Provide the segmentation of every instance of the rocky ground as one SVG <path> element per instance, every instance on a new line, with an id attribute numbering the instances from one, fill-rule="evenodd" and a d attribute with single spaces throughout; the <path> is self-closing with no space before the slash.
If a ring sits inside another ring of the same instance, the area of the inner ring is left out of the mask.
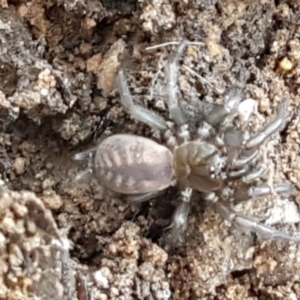
<path id="1" fill-rule="evenodd" d="M 159 243 L 159 231 L 149 229 L 155 220 L 161 205 L 170 205 L 177 196 L 172 189 L 156 201 L 139 206 L 133 205 L 106 191 L 93 179 L 82 182 L 75 181 L 76 174 L 85 167 L 72 159 L 75 153 L 91 147 L 104 137 L 117 132 L 128 132 L 155 138 L 149 128 L 133 121 L 121 107 L 114 85 L 116 71 L 122 63 L 135 101 L 167 116 L 160 83 L 163 78 L 163 68 L 175 46 L 168 46 L 147 51 L 147 47 L 170 41 L 179 41 L 184 37 L 200 44 L 188 47 L 181 63 L 197 72 L 198 77 L 182 67 L 178 81 L 182 95 L 182 101 L 188 106 L 192 100 L 199 99 L 212 103 L 222 103 L 226 90 L 233 85 L 240 86 L 259 106 L 249 125 L 254 132 L 267 120 L 271 120 L 279 103 L 284 99 L 289 99 L 289 123 L 283 133 L 273 138 L 265 147 L 265 159 L 269 167 L 268 183 L 290 180 L 296 187 L 295 195 L 287 199 L 274 195 L 266 199 L 254 199 L 233 205 L 235 210 L 249 216 L 254 215 L 275 227 L 293 234 L 299 232 L 300 178 L 300 121 L 300 89 L 300 1 L 204 0 L 110 0 L 54 0 L 46 1 L 0 0 L 0 157 L 1 179 L 0 226 L 0 299 L 100 299 L 300 299 L 300 252 L 298 244 L 275 241 L 242 232 L 216 214 L 202 202 L 196 204 L 190 217 L 186 245 L 181 252 L 171 252 Z"/>

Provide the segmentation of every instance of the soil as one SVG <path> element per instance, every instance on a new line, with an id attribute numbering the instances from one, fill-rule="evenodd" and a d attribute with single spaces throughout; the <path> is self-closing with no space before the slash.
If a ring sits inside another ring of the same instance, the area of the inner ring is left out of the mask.
<path id="1" fill-rule="evenodd" d="M 285 100 L 289 101 L 287 126 L 281 134 L 274 137 L 264 147 L 264 162 L 268 167 L 268 183 L 290 181 L 296 186 L 294 195 L 287 198 L 273 195 L 265 199 L 252 199 L 239 203 L 231 203 L 234 210 L 249 217 L 254 216 L 278 229 L 295 235 L 299 232 L 300 178 L 300 79 L 300 0 L 246 0 L 242 1 L 228 0 L 117 0 L 113 1 L 85 0 L 14 1 L 0 0 L 0 150 L 1 190 L 0 213 L 0 299 L 75 299 L 82 300 L 93 299 L 300 299 L 300 250 L 298 244 L 275 240 L 242 231 L 216 213 L 203 200 L 195 204 L 189 219 L 189 225 L 183 250 L 171 251 L 161 241 L 162 227 L 157 219 L 168 219 L 176 204 L 177 190 L 172 188 L 157 199 L 137 206 L 105 190 L 95 178 L 76 182 L 76 175 L 86 168 L 85 164 L 73 160 L 74 155 L 98 144 L 104 137 L 121 132 L 133 133 L 157 140 L 157 135 L 147 127 L 131 119 L 120 104 L 119 96 L 114 86 L 116 72 L 120 66 L 124 67 L 134 101 L 168 118 L 163 96 L 164 67 L 176 44 L 150 50 L 145 48 L 167 42 L 180 41 L 184 38 L 200 43 L 188 48 L 181 62 L 178 81 L 183 105 L 190 107 L 198 99 L 208 103 L 221 103 L 228 88 L 235 85 L 242 88 L 247 97 L 255 100 L 257 109 L 248 125 L 249 130 L 255 132 L 275 115 L 279 104 Z M 186 70 L 183 66 L 191 68 L 198 76 Z"/>

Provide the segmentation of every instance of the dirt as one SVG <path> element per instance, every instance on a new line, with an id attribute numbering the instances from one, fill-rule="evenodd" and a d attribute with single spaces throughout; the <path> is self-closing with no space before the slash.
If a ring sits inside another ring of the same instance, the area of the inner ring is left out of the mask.
<path id="1" fill-rule="evenodd" d="M 300 161 L 300 100 L 299 96 L 300 80 L 300 1 L 170 0 L 135 1 L 59 0 L 44 1 L 2 0 L 0 4 L 0 165 L 1 174 L 0 229 L 0 299 L 125 299 L 300 299 L 300 250 L 297 244 L 268 239 L 244 232 L 225 221 L 202 201 L 196 204 L 190 216 L 186 244 L 180 252 L 172 252 L 160 242 L 161 228 L 152 226 L 159 211 L 172 211 L 177 193 L 172 189 L 155 201 L 141 205 L 134 205 L 107 191 L 93 178 L 78 183 L 74 178 L 86 166 L 73 160 L 74 154 L 93 147 L 106 136 L 121 132 L 128 132 L 156 139 L 156 135 L 146 126 L 137 123 L 128 116 L 120 104 L 114 81 L 118 67 L 124 67 L 135 102 L 168 116 L 162 97 L 163 69 L 171 53 L 177 47 L 171 45 L 147 51 L 147 47 L 162 43 L 186 39 L 200 43 L 188 48 L 183 58 L 178 81 L 184 105 L 188 107 L 199 98 L 208 103 L 221 103 L 228 88 L 234 85 L 241 87 L 247 96 L 255 100 L 258 108 L 249 125 L 250 131 L 255 132 L 276 113 L 278 105 L 285 99 L 289 100 L 289 119 L 285 130 L 265 145 L 265 162 L 269 170 L 268 183 L 290 180 L 295 186 L 295 195 L 288 198 L 273 195 L 265 199 L 251 199 L 242 203 L 231 203 L 235 210 L 247 216 L 254 216 L 279 229 L 296 235 L 299 231 Z M 189 67 L 200 76 L 189 73 L 182 65 Z"/>

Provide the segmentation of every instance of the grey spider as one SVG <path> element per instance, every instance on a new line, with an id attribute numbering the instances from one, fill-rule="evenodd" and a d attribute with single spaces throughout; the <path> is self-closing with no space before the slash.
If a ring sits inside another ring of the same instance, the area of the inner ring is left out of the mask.
<path id="1" fill-rule="evenodd" d="M 245 100 L 241 91 L 235 88 L 231 89 L 225 98 L 224 105 L 215 105 L 207 112 L 203 113 L 202 125 L 192 136 L 189 128 L 191 122 L 179 103 L 177 81 L 179 69 L 178 62 L 190 41 L 183 40 L 179 45 L 177 51 L 171 55 L 165 68 L 165 79 L 166 103 L 170 118 L 175 124 L 175 130 L 170 128 L 167 122 L 159 115 L 141 106 L 134 104 L 124 73 L 123 69 L 119 69 L 116 80 L 116 86 L 120 94 L 120 102 L 132 118 L 148 125 L 153 129 L 165 132 L 168 147 L 144 137 L 126 134 L 119 134 L 108 137 L 95 148 L 76 154 L 74 159 L 79 160 L 91 158 L 93 167 L 84 173 L 93 172 L 103 186 L 115 192 L 128 195 L 128 199 L 132 201 L 145 201 L 151 199 L 169 187 L 178 184 L 181 191 L 181 201 L 175 210 L 169 230 L 170 243 L 175 244 L 182 243 L 184 239 L 184 234 L 187 228 L 191 197 L 194 190 L 201 193 L 205 200 L 212 202 L 218 212 L 227 220 L 245 229 L 253 231 L 273 239 L 281 239 L 289 241 L 300 242 L 300 237 L 295 237 L 257 222 L 250 218 L 237 214 L 230 208 L 230 204 L 224 198 L 226 188 L 233 182 L 238 182 L 238 187 L 231 196 L 240 201 L 253 197 L 263 197 L 275 192 L 289 197 L 293 192 L 293 186 L 288 182 L 279 183 L 272 186 L 265 184 L 256 185 L 252 184 L 265 175 L 265 168 L 254 168 L 255 163 L 260 159 L 260 146 L 272 135 L 279 132 L 286 126 L 287 116 L 287 101 L 283 101 L 279 106 L 277 116 L 268 124 L 253 136 L 246 137 L 242 129 L 235 125 L 239 105 Z M 84 172 L 78 176 L 83 177 Z"/>

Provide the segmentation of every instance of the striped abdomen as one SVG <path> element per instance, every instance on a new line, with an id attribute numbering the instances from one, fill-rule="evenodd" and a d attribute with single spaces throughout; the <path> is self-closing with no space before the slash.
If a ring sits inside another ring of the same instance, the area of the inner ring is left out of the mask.
<path id="1" fill-rule="evenodd" d="M 174 174 L 173 167 L 173 155 L 169 149 L 149 139 L 139 136 L 124 134 L 118 134 L 107 138 L 101 143 L 97 149 L 95 157 L 95 171 L 98 178 L 102 184 L 111 190 L 119 193 L 128 194 L 136 194 L 152 192 L 162 190 L 168 187 L 172 182 Z"/>

